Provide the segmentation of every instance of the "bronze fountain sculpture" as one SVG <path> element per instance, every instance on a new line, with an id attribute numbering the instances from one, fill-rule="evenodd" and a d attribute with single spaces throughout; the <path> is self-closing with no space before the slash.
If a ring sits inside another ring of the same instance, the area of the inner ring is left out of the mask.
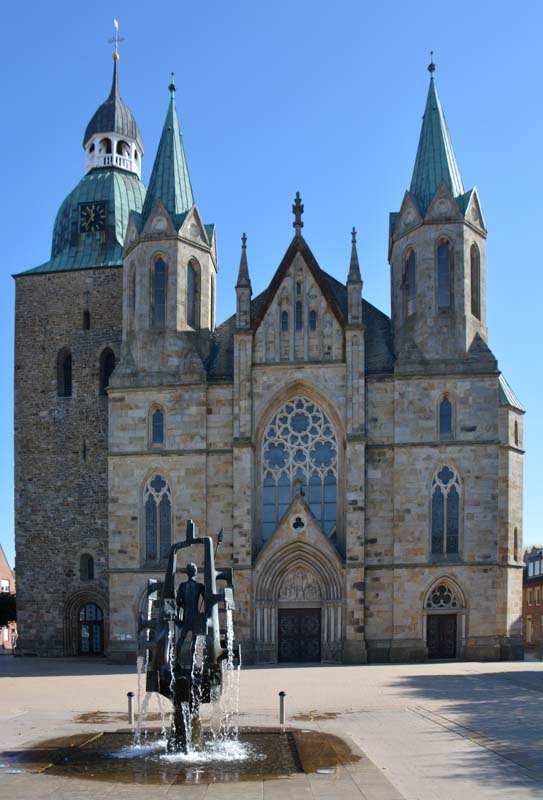
<path id="1" fill-rule="evenodd" d="M 200 703 L 209 703 L 221 689 L 224 661 L 231 669 L 234 660 L 237 666 L 240 662 L 239 648 L 234 652 L 231 613 L 235 608 L 233 590 L 233 572 L 230 567 L 217 573 L 215 566 L 215 554 L 211 537 L 199 537 L 193 521 L 188 519 L 185 540 L 171 546 L 164 581 L 150 580 L 147 589 L 147 616 L 140 614 L 138 637 L 138 650 L 145 663 L 147 692 L 157 692 L 172 701 L 172 721 L 168 744 L 168 750 L 187 752 L 192 741 L 202 738 L 199 711 Z M 189 553 L 203 552 L 203 584 L 197 581 L 198 568 L 194 560 L 187 562 L 185 569 L 187 578 L 176 587 L 177 555 L 184 548 Z M 226 631 L 220 629 L 219 609 L 231 620 Z M 217 591 L 217 580 L 226 583 L 221 591 Z M 222 542 L 222 529 L 218 537 L 217 549 Z M 185 645 L 190 635 L 190 648 Z"/>

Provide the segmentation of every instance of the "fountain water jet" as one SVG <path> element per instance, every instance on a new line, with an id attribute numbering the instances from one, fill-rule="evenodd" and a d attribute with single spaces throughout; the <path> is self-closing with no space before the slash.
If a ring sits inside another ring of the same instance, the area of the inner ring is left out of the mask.
<path id="1" fill-rule="evenodd" d="M 240 654 L 234 643 L 232 616 L 234 605 L 232 568 L 215 571 L 212 537 L 198 537 L 194 522 L 188 519 L 185 540 L 172 545 L 169 553 L 168 564 L 163 582 L 150 581 L 147 590 L 147 614 L 140 615 L 138 637 L 138 677 L 145 672 L 147 693 L 143 701 L 138 691 L 139 710 L 135 744 L 140 746 L 142 720 L 152 691 L 171 700 L 171 720 L 168 744 L 168 751 L 186 753 L 201 747 L 200 707 L 202 703 L 219 703 L 224 718 L 219 726 L 219 738 L 237 737 L 237 712 L 239 705 L 239 676 Z M 187 579 L 176 587 L 177 554 L 185 548 L 188 552 L 203 551 L 204 584 L 195 580 L 199 569 L 192 560 L 187 563 L 185 569 Z M 225 638 L 221 638 L 219 622 L 219 607 L 225 615 L 226 627 Z M 190 633 L 190 662 L 186 660 L 184 644 Z M 224 588 L 217 592 L 217 581 L 225 582 Z M 216 740 L 217 732 L 211 725 Z"/>

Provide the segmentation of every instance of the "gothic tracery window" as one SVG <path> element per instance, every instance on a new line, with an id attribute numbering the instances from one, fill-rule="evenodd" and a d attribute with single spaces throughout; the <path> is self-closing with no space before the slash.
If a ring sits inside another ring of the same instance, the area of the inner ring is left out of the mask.
<path id="1" fill-rule="evenodd" d="M 427 598 L 426 603 L 426 609 L 446 609 L 457 610 L 462 606 L 462 602 L 453 589 L 446 583 L 440 583 L 432 589 Z"/>
<path id="2" fill-rule="evenodd" d="M 264 436 L 262 449 L 263 523 L 262 531 L 264 541 L 270 537 L 294 496 L 299 490 L 303 493 L 310 508 L 325 533 L 332 535 L 336 527 L 337 499 L 337 475 L 338 451 L 336 435 L 328 418 L 316 403 L 303 396 L 297 396 L 285 403 L 270 422 Z"/>
<path id="3" fill-rule="evenodd" d="M 144 493 L 145 539 L 145 561 L 165 560 L 168 556 L 171 545 L 172 512 L 171 503 L 171 491 L 169 485 L 161 475 L 155 475 L 146 485 Z"/>
<path id="4" fill-rule="evenodd" d="M 436 474 L 432 480 L 431 493 L 431 547 L 433 555 L 455 554 L 459 552 L 460 491 L 460 482 L 456 473 L 447 466 L 443 466 Z"/>

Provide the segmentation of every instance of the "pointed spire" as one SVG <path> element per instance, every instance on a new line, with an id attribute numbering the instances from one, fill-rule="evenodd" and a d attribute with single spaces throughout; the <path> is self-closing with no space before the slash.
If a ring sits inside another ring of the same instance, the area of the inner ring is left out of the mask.
<path id="1" fill-rule="evenodd" d="M 356 238 L 357 231 L 354 226 L 351 231 L 352 243 L 350 265 L 348 277 L 348 282 L 362 283 L 362 282 L 357 251 Z"/>
<path id="2" fill-rule="evenodd" d="M 157 153 L 153 167 L 142 214 L 143 224 L 147 220 L 156 201 L 160 199 L 174 222 L 177 215 L 185 214 L 194 204 L 194 200 L 175 103 L 175 86 L 172 72 L 172 80 L 169 89 L 171 95 L 168 109 Z"/>
<path id="3" fill-rule="evenodd" d="M 245 233 L 242 234 L 242 248 L 236 288 L 251 288 L 246 250 L 246 244 L 247 238 Z"/>
<path id="4" fill-rule="evenodd" d="M 118 71 L 118 52 L 113 53 L 113 75 L 110 93 L 107 98 L 96 111 L 86 129 L 83 141 L 84 148 L 94 134 L 116 133 L 135 141 L 142 155 L 143 153 L 143 143 L 135 120 L 131 112 L 122 99 L 119 88 Z"/>
<path id="5" fill-rule="evenodd" d="M 426 212 L 441 182 L 444 181 L 455 198 L 463 194 L 464 190 L 446 121 L 434 78 L 435 66 L 432 51 L 430 64 L 428 68 L 431 77 L 413 174 L 410 187 L 410 192 L 417 200 L 422 214 Z"/>

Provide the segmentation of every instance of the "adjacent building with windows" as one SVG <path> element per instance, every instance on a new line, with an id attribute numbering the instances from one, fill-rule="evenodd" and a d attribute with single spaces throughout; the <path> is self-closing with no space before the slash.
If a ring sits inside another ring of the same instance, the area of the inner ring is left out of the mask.
<path id="1" fill-rule="evenodd" d="M 536 545 L 525 551 L 524 555 L 523 594 L 523 605 L 522 609 L 524 645 L 528 648 L 538 648 L 543 651 L 543 607 L 542 603 L 543 591 L 543 547 Z"/>
<path id="2" fill-rule="evenodd" d="M 351 235 L 351 256 L 342 281 L 323 270 L 302 233 L 304 208 L 299 194 L 293 203 L 294 234 L 266 290 L 253 298 L 246 236 L 242 240 L 234 316 L 216 325 L 215 308 L 218 262 L 215 225 L 204 222 L 205 198 L 196 206 L 177 115 L 174 85 L 148 188 L 141 181 L 142 140 L 136 122 L 120 97 L 115 60 L 112 90 L 84 133 L 87 173 L 62 205 L 55 221 L 50 260 L 16 276 L 16 468 L 20 651 L 52 655 L 105 653 L 115 660 L 134 659 L 136 621 L 148 579 L 161 575 L 170 544 L 182 537 L 188 516 L 206 533 L 226 532 L 217 563 L 235 568 L 238 634 L 246 662 L 331 661 L 352 662 L 438 658 L 507 659 L 521 655 L 523 408 L 508 385 L 489 346 L 486 319 L 486 226 L 476 189 L 464 190 L 432 70 L 412 180 L 398 211 L 390 215 L 391 318 L 363 298 L 355 229 Z"/>
<path id="3" fill-rule="evenodd" d="M 8 562 L 2 546 L 0 544 L 0 593 L 14 595 L 16 590 L 14 574 Z M 3 651 L 12 651 L 16 645 L 17 635 L 17 629 L 16 622 L 14 621 L 0 627 L 0 649 Z"/>

